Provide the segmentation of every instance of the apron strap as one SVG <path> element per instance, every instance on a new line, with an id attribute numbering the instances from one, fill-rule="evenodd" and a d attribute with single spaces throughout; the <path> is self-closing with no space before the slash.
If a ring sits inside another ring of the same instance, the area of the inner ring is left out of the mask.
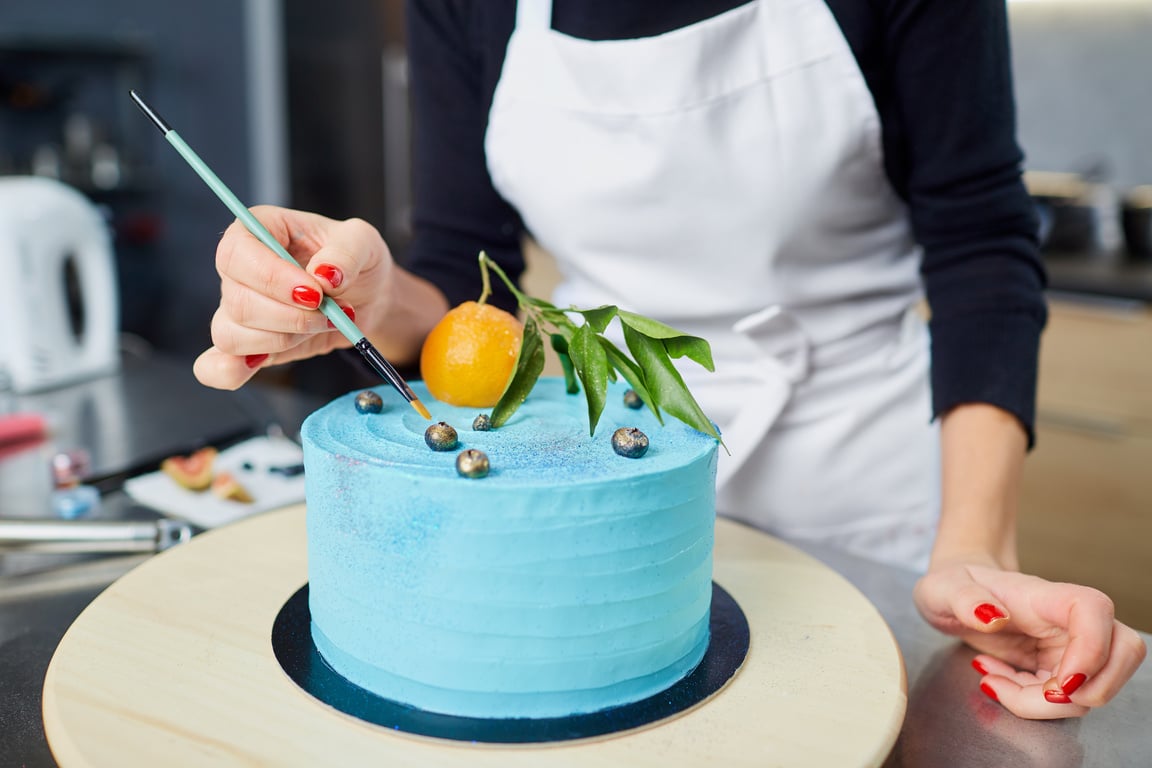
<path id="1" fill-rule="evenodd" d="M 516 29 L 530 28 L 547 30 L 551 28 L 552 20 L 552 0 L 518 0 L 517 4 Z"/>

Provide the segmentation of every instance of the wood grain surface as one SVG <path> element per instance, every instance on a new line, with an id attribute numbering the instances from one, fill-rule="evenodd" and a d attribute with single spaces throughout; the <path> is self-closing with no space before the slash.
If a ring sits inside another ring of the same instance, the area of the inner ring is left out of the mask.
<path id="1" fill-rule="evenodd" d="M 62 766 L 315 766 L 326 765 L 517 766 L 744 766 L 878 766 L 896 741 L 907 703 L 903 662 L 890 631 L 876 610 L 850 583 L 814 559 L 770 537 L 726 520 L 718 520 L 714 578 L 742 605 L 751 629 L 751 647 L 744 665 L 727 687 L 689 712 L 647 727 L 596 739 L 541 745 L 475 745 L 401 734 L 351 718 L 315 700 L 288 679 L 273 655 L 269 633 L 278 611 L 307 580 L 303 506 L 263 514 L 199 536 L 142 564 L 108 588 L 81 614 L 60 643 L 46 676 L 43 701 L 46 733 L 53 753 Z"/>

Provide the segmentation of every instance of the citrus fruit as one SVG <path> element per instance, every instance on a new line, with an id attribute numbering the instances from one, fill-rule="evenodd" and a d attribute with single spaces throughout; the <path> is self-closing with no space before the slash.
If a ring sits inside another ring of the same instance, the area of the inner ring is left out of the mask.
<path id="1" fill-rule="evenodd" d="M 203 447 L 189 456 L 172 456 L 163 460 L 160 467 L 162 471 L 180 485 L 190 490 L 199 491 L 207 489 L 211 483 L 214 475 L 213 467 L 217 452 L 214 447 Z"/>
<path id="2" fill-rule="evenodd" d="M 211 492 L 221 499 L 237 501 L 243 503 L 253 503 L 254 499 L 237 479 L 230 472 L 220 472 L 211 482 Z"/>
<path id="3" fill-rule="evenodd" d="M 423 344 L 420 360 L 421 376 L 430 393 L 438 400 L 455 406 L 487 408 L 498 402 L 514 372 L 521 344 L 523 325 L 514 315 L 491 305 L 468 301 L 450 310 L 431 331 Z"/>

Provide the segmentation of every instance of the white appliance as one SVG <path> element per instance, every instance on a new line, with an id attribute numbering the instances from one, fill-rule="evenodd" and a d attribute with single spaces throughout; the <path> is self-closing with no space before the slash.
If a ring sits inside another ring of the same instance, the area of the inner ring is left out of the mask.
<path id="1" fill-rule="evenodd" d="M 38 391 L 112 372 L 119 368 L 118 331 L 119 301 L 113 252 L 107 225 L 94 204 L 73 188 L 52 179 L 37 177 L 0 177 L 0 388 L 22 393 Z"/>

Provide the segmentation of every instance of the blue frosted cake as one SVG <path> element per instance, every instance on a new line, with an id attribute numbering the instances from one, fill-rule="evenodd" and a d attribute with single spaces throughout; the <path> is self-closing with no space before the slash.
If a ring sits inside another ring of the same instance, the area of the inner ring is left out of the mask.
<path id="1" fill-rule="evenodd" d="M 419 385 L 413 387 L 434 418 L 457 428 L 460 446 L 455 451 L 435 452 L 425 444 L 426 421 L 400 400 L 390 400 L 381 413 L 360 413 L 352 392 L 310 415 L 302 429 L 306 475 L 309 591 L 313 641 L 325 660 L 346 679 L 381 696 L 429 711 L 479 718 L 554 717 L 591 712 L 643 699 L 673 685 L 698 665 L 708 644 L 715 500 L 716 440 L 669 418 L 662 427 L 648 411 L 625 407 L 621 387 L 613 386 L 594 438 L 588 435 L 585 398 L 566 394 L 562 379 L 541 379 L 520 409 L 498 430 L 472 431 L 476 410 L 439 404 Z M 649 436 L 650 448 L 639 460 L 616 455 L 610 439 L 616 428 L 636 426 Z M 489 456 L 490 473 L 479 480 L 460 476 L 454 463 L 459 450 L 477 448 Z"/>

